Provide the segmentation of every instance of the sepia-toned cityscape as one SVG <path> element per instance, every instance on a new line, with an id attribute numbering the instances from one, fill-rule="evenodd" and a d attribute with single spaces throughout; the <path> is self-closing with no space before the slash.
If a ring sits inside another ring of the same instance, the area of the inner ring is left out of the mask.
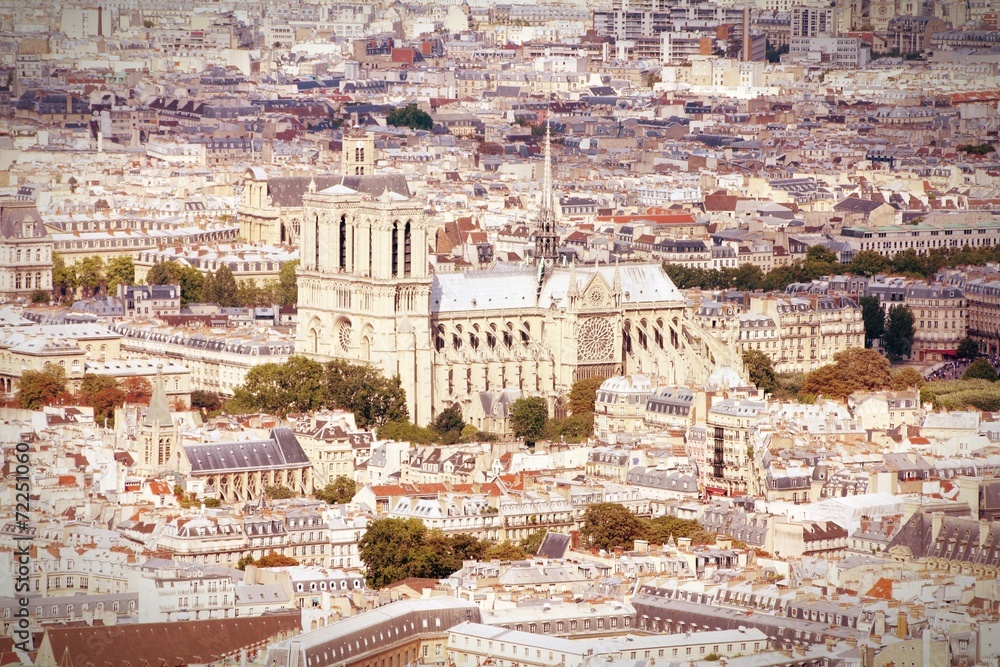
<path id="1" fill-rule="evenodd" d="M 1000 667 L 1000 2 L 983 0 L 0 0 L 0 667 Z"/>

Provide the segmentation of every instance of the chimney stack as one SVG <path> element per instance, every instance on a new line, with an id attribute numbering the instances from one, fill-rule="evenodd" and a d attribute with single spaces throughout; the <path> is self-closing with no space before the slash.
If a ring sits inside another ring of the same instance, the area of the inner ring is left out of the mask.
<path id="1" fill-rule="evenodd" d="M 897 624 L 897 638 L 902 640 L 907 638 L 909 633 L 908 628 L 908 617 L 906 609 L 900 609 Z"/>
<path id="2" fill-rule="evenodd" d="M 943 512 L 933 512 L 931 516 L 932 520 L 932 541 L 936 541 L 940 533 L 943 526 L 944 514 Z"/>

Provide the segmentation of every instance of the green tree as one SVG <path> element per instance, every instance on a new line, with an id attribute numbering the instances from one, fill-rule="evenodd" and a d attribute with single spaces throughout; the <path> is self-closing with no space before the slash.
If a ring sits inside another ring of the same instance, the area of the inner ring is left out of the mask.
<path id="1" fill-rule="evenodd" d="M 624 506 L 617 503 L 595 503 L 588 506 L 584 513 L 583 524 L 580 531 L 581 543 L 587 546 L 609 551 L 616 547 L 632 549 L 634 540 L 644 538 L 648 528 L 643 521 Z"/>
<path id="2" fill-rule="evenodd" d="M 786 44 L 776 48 L 768 41 L 765 42 L 765 56 L 767 61 L 771 63 L 780 63 L 781 55 L 788 53 L 790 49 L 790 45 Z"/>
<path id="3" fill-rule="evenodd" d="M 295 494 L 291 489 L 283 485 L 279 484 L 277 485 L 269 485 L 264 488 L 264 493 L 267 498 L 274 500 L 282 500 L 294 498 Z"/>
<path id="4" fill-rule="evenodd" d="M 128 286 L 135 284 L 135 268 L 133 260 L 131 256 L 118 256 L 110 259 L 107 265 L 107 281 L 109 293 L 115 293 L 119 284 Z"/>
<path id="5" fill-rule="evenodd" d="M 647 537 L 652 544 L 666 545 L 671 538 L 690 538 L 694 545 L 714 544 L 716 536 L 705 530 L 697 520 L 682 519 L 669 516 L 661 516 L 649 521 Z"/>
<path id="6" fill-rule="evenodd" d="M 889 261 L 877 252 L 868 250 L 864 250 L 857 253 L 847 268 L 855 275 L 872 276 L 885 273 L 890 270 L 891 266 Z"/>
<path id="7" fill-rule="evenodd" d="M 268 363 L 253 367 L 248 373 L 243 384 L 235 389 L 232 401 L 227 410 L 231 412 L 253 412 L 260 411 L 283 416 L 291 412 L 309 412 L 328 406 L 327 382 L 324 366 L 320 363 L 301 356 L 291 356 L 284 364 Z"/>
<path id="8" fill-rule="evenodd" d="M 602 376 L 578 380 L 572 384 L 568 397 L 568 407 L 571 415 L 590 413 L 595 411 L 597 392 L 606 379 Z"/>
<path id="9" fill-rule="evenodd" d="M 414 571 L 426 557 L 424 541 L 427 530 L 422 521 L 418 519 L 385 518 L 368 522 L 366 532 L 358 543 L 359 557 L 365 565 L 366 581 L 370 587 L 378 589 L 413 575 Z"/>
<path id="10" fill-rule="evenodd" d="M 546 534 L 546 530 L 538 530 L 531 533 L 520 542 L 520 546 L 530 555 L 536 555 Z"/>
<path id="11" fill-rule="evenodd" d="M 920 389 L 926 382 L 922 374 L 914 368 L 907 367 L 893 371 L 889 388 L 893 390 Z"/>
<path id="12" fill-rule="evenodd" d="M 984 359 L 977 359 L 967 368 L 962 377 L 962 380 L 984 379 L 992 383 L 997 381 L 998 377 L 997 373 L 988 360 Z"/>
<path id="13" fill-rule="evenodd" d="M 967 359 L 974 359 L 979 356 L 980 352 L 979 345 L 975 340 L 969 337 L 965 337 L 958 344 L 956 352 L 958 358 Z"/>
<path id="14" fill-rule="evenodd" d="M 583 442 L 593 435 L 594 421 L 594 412 L 584 412 L 571 415 L 563 419 L 549 419 L 546 423 L 544 431 L 545 440 L 557 441 L 561 440 L 572 443 Z"/>
<path id="15" fill-rule="evenodd" d="M 158 262 L 153 264 L 146 275 L 146 284 L 151 285 L 161 285 L 178 284 L 174 282 L 174 271 L 171 270 L 172 266 L 176 266 L 176 262 Z M 179 276 L 179 272 L 176 274 Z"/>
<path id="16" fill-rule="evenodd" d="M 429 444 L 435 442 L 437 438 L 437 434 L 431 429 L 418 426 L 408 421 L 396 421 L 394 422 L 389 422 L 378 427 L 376 432 L 377 436 L 380 440 L 393 440 L 401 442 L 409 442 L 417 444 Z"/>
<path id="17" fill-rule="evenodd" d="M 238 286 L 235 278 L 231 270 L 227 265 L 223 264 L 216 271 L 213 278 L 214 288 L 217 303 L 221 306 L 226 307 L 234 307 L 238 305 Z"/>
<path id="18" fill-rule="evenodd" d="M 282 265 L 279 275 L 278 288 L 277 293 L 279 305 L 289 306 L 297 304 L 297 277 L 296 273 L 299 265 L 299 260 L 293 260 Z"/>
<path id="19" fill-rule="evenodd" d="M 241 556 L 237 563 L 236 569 L 244 571 L 248 565 L 253 565 L 255 561 L 251 554 L 247 554 L 242 556 Z"/>
<path id="20" fill-rule="evenodd" d="M 127 399 L 127 394 L 118 381 L 114 377 L 92 374 L 85 374 L 81 382 L 78 398 L 82 404 L 94 409 L 96 423 L 101 424 L 106 422 L 109 427 L 114 425 L 115 409 L 124 405 Z"/>
<path id="21" fill-rule="evenodd" d="M 820 245 L 813 245 L 808 248 L 806 256 L 806 261 L 810 261 L 822 263 L 837 263 L 838 259 L 835 253 L 824 246 Z"/>
<path id="22" fill-rule="evenodd" d="M 520 398 L 511 405 L 511 425 L 515 436 L 524 439 L 527 444 L 532 444 L 538 440 L 544 432 L 546 422 L 548 418 L 547 406 L 543 398 Z"/>
<path id="23" fill-rule="evenodd" d="M 883 346 L 888 357 L 897 362 L 911 353 L 915 331 L 915 319 L 911 309 L 903 304 L 898 304 L 891 307 L 888 312 L 886 324 L 886 330 L 883 336 Z"/>
<path id="24" fill-rule="evenodd" d="M 181 301 L 182 305 L 201 302 L 203 298 L 203 292 L 205 277 L 199 270 L 191 266 L 183 265 L 175 261 L 167 261 L 154 264 L 146 274 L 146 285 L 179 285 L 181 290 Z"/>
<path id="25" fill-rule="evenodd" d="M 890 386 L 892 380 L 889 361 L 875 350 L 857 348 L 853 348 L 837 353 L 834 357 L 834 363 L 823 366 L 808 374 L 801 390 L 802 394 L 818 396 L 822 395 L 827 398 L 842 399 L 857 391 L 872 391 L 884 389 Z"/>
<path id="26" fill-rule="evenodd" d="M 871 348 L 874 341 L 882 337 L 885 331 L 885 325 L 886 315 L 884 307 L 876 296 L 867 296 L 859 298 L 859 304 L 862 309 L 862 316 L 865 328 L 865 348 Z"/>
<path id="27" fill-rule="evenodd" d="M 746 349 L 742 355 L 742 359 L 750 380 L 758 389 L 772 395 L 777 387 L 777 380 L 772 361 L 765 353 L 759 350 L 751 349 Z"/>
<path id="28" fill-rule="evenodd" d="M 191 406 L 207 413 L 212 413 L 221 410 L 224 404 L 223 399 L 216 393 L 204 390 L 195 390 L 191 392 Z"/>
<path id="29" fill-rule="evenodd" d="M 408 417 L 405 394 L 398 376 L 387 378 L 379 371 L 368 366 L 354 365 L 342 360 L 332 360 L 325 365 L 326 384 L 329 400 L 327 407 L 335 407 L 353 412 L 359 428 L 366 429 L 381 426 L 390 422 L 406 421 Z"/>
<path id="30" fill-rule="evenodd" d="M 53 253 L 53 289 L 56 300 L 61 301 L 72 299 L 78 286 L 78 281 L 75 266 L 67 266 L 63 257 L 58 253 Z"/>
<path id="31" fill-rule="evenodd" d="M 461 440 L 462 431 L 465 427 L 465 423 L 462 417 L 461 409 L 456 405 L 441 411 L 435 419 L 433 425 L 433 429 L 437 432 L 439 441 L 445 444 L 455 444 Z"/>
<path id="32" fill-rule="evenodd" d="M 345 504 L 351 502 L 357 491 L 357 484 L 354 480 L 344 476 L 338 476 L 331 482 L 325 485 L 323 489 L 314 492 L 315 497 L 330 504 Z"/>
<path id="33" fill-rule="evenodd" d="M 389 113 L 386 118 L 387 124 L 397 127 L 408 127 L 415 130 L 425 130 L 430 131 L 433 127 L 433 120 L 431 116 L 419 108 L 416 104 L 411 103 L 402 108 L 398 108 Z"/>
<path id="34" fill-rule="evenodd" d="M 754 264 L 746 263 L 737 268 L 733 276 L 733 287 L 740 290 L 754 291 L 761 288 L 764 280 L 764 274 L 760 267 Z"/>
<path id="35" fill-rule="evenodd" d="M 106 279 L 104 263 L 101 257 L 96 255 L 91 255 L 81 259 L 75 266 L 77 275 L 77 284 L 81 289 L 84 297 L 89 297 L 97 295 L 101 292 L 102 287 L 106 285 Z"/>
<path id="36" fill-rule="evenodd" d="M 17 382 L 18 392 L 18 399 L 21 409 L 35 410 L 45 405 L 51 404 L 66 391 L 66 376 L 64 370 L 55 364 L 46 363 L 41 371 L 29 370 L 23 371 Z"/>

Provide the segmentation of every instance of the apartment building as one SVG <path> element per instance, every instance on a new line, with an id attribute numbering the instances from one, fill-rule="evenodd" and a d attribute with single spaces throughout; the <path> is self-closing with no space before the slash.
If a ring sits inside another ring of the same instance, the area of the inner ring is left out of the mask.
<path id="1" fill-rule="evenodd" d="M 644 422 L 647 400 L 653 390 L 650 378 L 640 374 L 635 374 L 626 377 L 618 376 L 606 380 L 598 390 L 595 405 L 594 432 L 602 442 L 616 443 L 618 434 L 634 434 L 644 430 Z M 617 470 L 619 480 L 621 471 Z"/>
<path id="2" fill-rule="evenodd" d="M 964 296 L 967 302 L 967 314 L 966 318 L 968 335 L 980 345 L 981 350 L 989 354 L 995 354 L 1000 353 L 1000 277 L 990 276 L 985 276 L 965 282 Z"/>
<path id="3" fill-rule="evenodd" d="M 120 335 L 120 347 L 125 359 L 139 359 L 153 357 L 176 360 L 191 370 L 191 389 L 209 391 L 232 397 L 235 388 L 243 384 L 250 369 L 265 363 L 284 363 L 293 352 L 294 343 L 276 332 L 193 329 L 181 327 L 165 327 L 146 323 L 125 322 L 112 324 L 110 329 Z"/>
<path id="4" fill-rule="evenodd" d="M 776 354 L 770 354 L 777 372 L 808 372 L 832 362 L 835 353 L 854 347 L 864 347 L 864 325 L 861 315 L 861 309 L 857 302 L 846 296 L 811 296 L 807 298 L 795 297 L 788 298 L 765 295 L 761 297 L 754 296 L 750 302 L 750 312 L 772 316 L 778 324 L 780 345 Z"/>
<path id="5" fill-rule="evenodd" d="M 10 199 L 0 200 L 0 299 L 9 300 L 19 298 L 26 299 L 35 290 L 50 290 L 52 286 L 53 242 L 41 220 L 33 202 Z"/>
<path id="6" fill-rule="evenodd" d="M 922 222 L 918 224 L 846 227 L 841 230 L 839 240 L 849 243 L 855 251 L 873 251 L 886 257 L 892 257 L 899 253 L 912 249 L 919 254 L 925 254 L 934 249 L 944 248 L 957 249 L 967 245 L 971 247 L 995 247 L 1000 241 L 1000 222 L 978 216 L 949 216 L 934 222 Z"/>
<path id="7" fill-rule="evenodd" d="M 941 361 L 955 357 L 959 343 L 967 334 L 967 301 L 962 290 L 954 286 L 919 281 L 909 284 L 906 290 L 905 303 L 913 313 L 915 330 L 911 358 L 921 361 Z"/>
<path id="8" fill-rule="evenodd" d="M 746 399 L 726 399 L 716 403 L 709 411 L 707 421 L 708 433 L 706 453 L 706 466 L 708 473 L 706 481 L 708 494 L 725 496 L 744 495 L 748 492 L 750 480 L 750 455 L 751 435 L 758 417 L 767 409 L 764 402 Z"/>

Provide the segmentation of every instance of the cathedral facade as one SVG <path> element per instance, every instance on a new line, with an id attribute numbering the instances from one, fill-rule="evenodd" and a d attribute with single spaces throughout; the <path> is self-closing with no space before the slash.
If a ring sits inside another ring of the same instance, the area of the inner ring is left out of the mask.
<path id="1" fill-rule="evenodd" d="M 388 189 L 376 197 L 343 184 L 304 194 L 296 351 L 316 360 L 341 359 L 378 366 L 387 376 L 399 375 L 406 393 L 411 420 L 423 426 L 443 409 L 458 404 L 465 413 L 482 392 L 509 388 L 548 399 L 552 414 L 577 379 L 640 372 L 667 383 L 705 383 L 718 365 L 742 368 L 736 352 L 687 319 L 684 299 L 658 263 L 580 266 L 558 262 L 551 192 L 551 170 L 548 147 L 534 263 L 458 272 L 434 272 L 429 260 L 434 232 L 420 203 Z"/>

